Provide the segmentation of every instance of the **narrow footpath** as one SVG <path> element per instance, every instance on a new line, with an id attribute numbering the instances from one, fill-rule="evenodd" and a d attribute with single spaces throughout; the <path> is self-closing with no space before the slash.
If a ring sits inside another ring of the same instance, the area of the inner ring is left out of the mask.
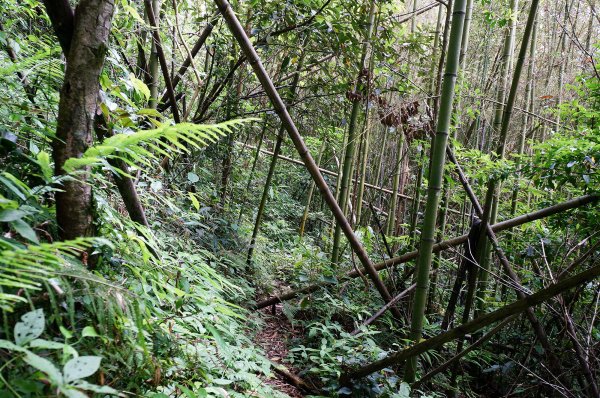
<path id="1" fill-rule="evenodd" d="M 267 357 L 275 364 L 279 364 L 284 366 L 291 372 L 295 374 L 296 372 L 291 366 L 285 362 L 288 352 L 286 341 L 289 337 L 294 335 L 294 330 L 287 318 L 282 312 L 282 305 L 278 303 L 275 307 L 275 314 L 272 313 L 270 308 L 261 311 L 264 323 L 264 327 L 256 336 L 256 343 L 262 347 Z M 266 383 L 270 385 L 293 398 L 301 398 L 305 395 L 279 372 L 275 372 L 276 377 L 266 380 Z"/>

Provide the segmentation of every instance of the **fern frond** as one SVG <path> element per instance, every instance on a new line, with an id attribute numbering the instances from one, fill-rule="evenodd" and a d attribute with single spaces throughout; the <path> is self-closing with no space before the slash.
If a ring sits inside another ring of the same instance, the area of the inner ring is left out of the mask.
<path id="1" fill-rule="evenodd" d="M 78 238 L 78 239 L 62 242 L 46 243 L 24 247 L 13 244 L 5 240 L 0 240 L 0 308 L 9 311 L 16 302 L 26 300 L 22 297 L 8 292 L 4 288 L 12 292 L 20 289 L 39 290 L 43 282 L 56 274 L 67 261 L 69 257 L 74 257 L 83 250 L 97 244 L 110 245 L 107 240 L 99 238 Z"/>
<path id="2" fill-rule="evenodd" d="M 155 129 L 136 132 L 129 134 L 125 133 L 113 135 L 100 144 L 90 147 L 81 158 L 72 158 L 67 160 L 64 166 L 64 170 L 69 173 L 87 166 L 95 166 L 108 165 L 107 159 L 121 159 L 131 164 L 131 160 L 146 166 L 150 166 L 150 160 L 155 159 L 158 153 L 164 156 L 168 156 L 172 153 L 188 152 L 190 148 L 200 148 L 216 141 L 244 123 L 256 119 L 237 119 L 211 125 L 203 125 L 188 123 L 182 123 L 174 125 L 164 124 Z M 156 153 L 150 151 L 143 146 L 153 149 Z M 123 173 L 120 169 L 115 171 Z"/>

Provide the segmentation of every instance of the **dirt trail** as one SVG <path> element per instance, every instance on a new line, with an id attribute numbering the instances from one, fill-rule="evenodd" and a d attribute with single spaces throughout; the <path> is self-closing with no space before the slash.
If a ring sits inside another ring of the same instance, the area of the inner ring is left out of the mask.
<path id="1" fill-rule="evenodd" d="M 285 359 L 289 353 L 286 344 L 287 337 L 294 335 L 294 329 L 282 312 L 282 305 L 278 303 L 275 308 L 275 315 L 273 315 L 270 308 L 261 311 L 264 323 L 264 327 L 256 336 L 256 343 L 263 348 L 266 355 L 272 362 L 284 365 L 290 371 L 294 373 L 296 372 L 289 364 L 285 363 Z M 289 383 L 282 375 L 275 373 L 276 377 L 266 380 L 266 383 L 270 385 L 293 398 L 301 398 L 305 396 L 299 389 Z"/>

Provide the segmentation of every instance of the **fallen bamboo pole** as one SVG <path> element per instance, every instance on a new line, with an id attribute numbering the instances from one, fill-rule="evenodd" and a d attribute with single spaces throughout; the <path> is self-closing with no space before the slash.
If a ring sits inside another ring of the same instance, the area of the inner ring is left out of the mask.
<path id="1" fill-rule="evenodd" d="M 525 312 L 535 334 L 543 348 L 549 363 L 549 370 L 557 376 L 565 386 L 569 384 L 562 374 L 559 358 L 554 354 L 553 348 L 542 325 L 532 309 L 528 308 Z M 515 292 L 518 299 L 523 299 L 526 295 L 526 291 L 523 287 L 519 277 L 510 264 L 504 253 L 494 232 L 488 223 L 484 221 L 482 226 L 486 229 L 486 233 L 493 248 L 496 253 L 504 271 L 511 281 L 511 286 Z M 474 208 L 478 217 L 484 219 L 484 211 L 470 185 L 459 164 L 456 160 L 450 148 L 446 148 L 448 156 L 455 165 L 460 181 Z"/>
<path id="2" fill-rule="evenodd" d="M 485 327 L 496 322 L 501 321 L 513 315 L 518 314 L 533 306 L 540 304 L 553 297 L 567 290 L 591 281 L 600 276 L 600 264 L 573 276 L 563 280 L 524 298 L 516 301 L 497 310 L 486 314 L 443 333 L 372 363 L 350 372 L 343 374 L 340 378 L 342 385 L 347 384 L 352 380 L 360 378 L 401 362 L 407 359 L 441 346 L 446 343 L 465 336 L 467 334 L 476 332 Z"/>
<path id="3" fill-rule="evenodd" d="M 416 389 L 438 374 L 449 368 L 453 364 L 475 349 L 479 347 L 489 340 L 497 333 L 510 323 L 516 319 L 517 315 L 516 314 L 505 319 L 468 347 L 463 350 L 441 365 L 432 370 L 426 374 L 417 381 L 411 385 L 411 389 Z"/>
<path id="4" fill-rule="evenodd" d="M 530 213 L 513 218 L 493 225 L 491 228 L 494 232 L 499 232 L 513 228 L 529 222 L 548 217 L 565 211 L 583 206 L 600 200 L 600 194 L 592 194 L 580 197 L 555 205 Z M 273 296 L 257 303 L 254 308 L 258 309 L 266 307 L 270 305 L 292 299 L 300 295 L 311 293 L 330 283 L 323 282 L 307 286 L 303 288 Z M 378 271 L 392 267 L 409 261 L 415 259 L 418 255 L 418 251 L 412 251 L 391 259 L 375 264 L 374 268 Z M 461 244 L 467 240 L 469 234 L 465 234 L 460 236 L 438 243 L 433 246 L 433 254 Z M 346 278 L 355 278 L 361 274 L 354 270 L 345 275 Z M 366 271 L 362 270 L 359 272 L 364 273 Z"/>

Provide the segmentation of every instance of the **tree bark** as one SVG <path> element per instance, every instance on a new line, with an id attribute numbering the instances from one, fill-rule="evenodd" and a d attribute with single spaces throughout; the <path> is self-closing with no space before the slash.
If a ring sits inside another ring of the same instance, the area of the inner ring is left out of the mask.
<path id="1" fill-rule="evenodd" d="M 69 48 L 65 76 L 60 98 L 56 137 L 53 143 L 53 156 L 55 163 L 55 172 L 56 176 L 64 174 L 63 166 L 66 160 L 72 157 L 80 157 L 91 144 L 94 119 L 97 110 L 99 90 L 99 77 L 104 63 L 115 3 L 111 0 L 81 0 L 75 10 L 74 27 L 71 43 L 64 48 Z M 89 236 L 94 234 L 92 195 L 91 187 L 86 180 L 90 177 L 90 168 L 84 168 L 77 179 L 64 180 L 61 189 L 56 195 L 56 213 L 61 238 L 66 240 L 84 236 Z"/>
<path id="2" fill-rule="evenodd" d="M 58 0 L 44 0 L 45 7 L 58 38 L 64 54 L 68 56 L 71 46 L 72 36 L 73 38 L 74 15 L 68 1 Z M 133 182 L 131 178 L 121 175 L 115 175 L 115 181 L 129 215 L 132 220 L 142 225 L 148 226 L 146 216 Z M 96 134 L 100 140 L 104 139 L 109 133 L 106 128 L 106 122 L 102 114 L 96 115 L 95 126 Z M 128 168 L 124 161 L 113 159 L 108 162 L 114 167 L 119 168 L 128 174 Z"/>

